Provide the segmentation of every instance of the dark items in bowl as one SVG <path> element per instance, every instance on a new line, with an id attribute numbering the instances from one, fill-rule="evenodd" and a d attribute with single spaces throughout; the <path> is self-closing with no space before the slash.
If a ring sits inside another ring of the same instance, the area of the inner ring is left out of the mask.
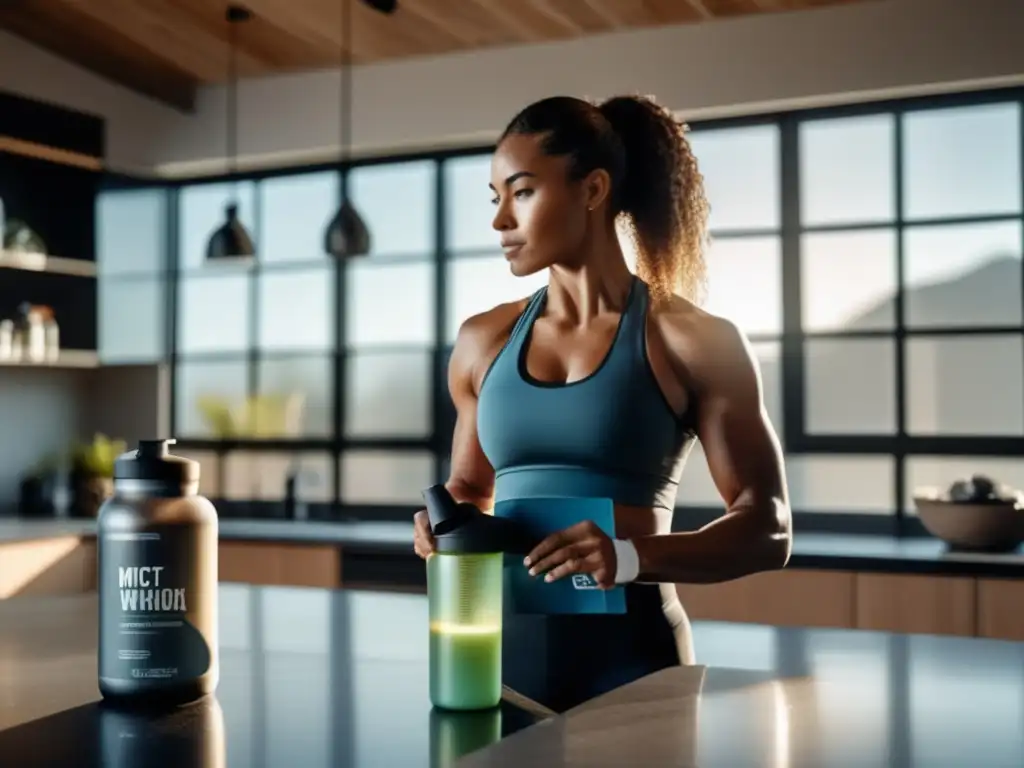
<path id="1" fill-rule="evenodd" d="M 964 503 L 995 503 L 1012 502 L 1017 499 L 1018 493 L 1007 485 L 997 482 L 985 475 L 975 474 L 969 479 L 961 479 L 954 482 L 950 485 L 947 493 L 950 501 Z"/>

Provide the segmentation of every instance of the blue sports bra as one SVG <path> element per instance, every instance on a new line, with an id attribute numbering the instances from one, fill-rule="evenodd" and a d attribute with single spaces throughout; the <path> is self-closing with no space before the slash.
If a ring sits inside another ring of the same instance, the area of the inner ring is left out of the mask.
<path id="1" fill-rule="evenodd" d="M 533 324 L 546 305 L 547 287 L 532 295 L 506 342 L 485 375 L 478 398 L 477 428 L 479 442 L 496 475 L 495 501 L 540 496 L 603 497 L 625 505 L 674 509 L 680 476 L 695 435 L 691 427 L 673 412 L 656 380 L 646 352 L 646 322 L 649 299 L 647 284 L 635 276 L 611 348 L 598 368 L 586 378 L 566 384 L 535 381 L 527 371 L 526 357 Z"/>

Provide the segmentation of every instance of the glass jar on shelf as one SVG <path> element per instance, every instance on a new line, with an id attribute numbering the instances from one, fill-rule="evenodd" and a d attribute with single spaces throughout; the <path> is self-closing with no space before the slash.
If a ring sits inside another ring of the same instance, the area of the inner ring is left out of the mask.
<path id="1" fill-rule="evenodd" d="M 24 319 L 23 323 L 24 345 L 24 359 L 34 363 L 43 363 L 46 359 L 46 335 L 43 307 L 27 303 L 23 303 L 19 309 L 19 313 Z"/>
<path id="2" fill-rule="evenodd" d="M 14 329 L 14 321 L 10 319 L 4 319 L 0 321 L 0 361 L 8 361 L 13 359 Z"/>
<path id="3" fill-rule="evenodd" d="M 44 344 L 44 356 L 46 361 L 51 362 L 55 362 L 59 359 L 60 353 L 60 335 L 59 326 L 55 318 L 55 314 L 52 308 L 48 306 L 38 307 L 42 317 Z"/>

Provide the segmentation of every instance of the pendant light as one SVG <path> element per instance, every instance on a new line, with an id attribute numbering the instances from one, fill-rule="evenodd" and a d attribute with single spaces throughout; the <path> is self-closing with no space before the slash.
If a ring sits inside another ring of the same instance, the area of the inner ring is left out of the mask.
<path id="1" fill-rule="evenodd" d="M 346 186 L 341 205 L 329 224 L 324 237 L 324 248 L 327 253 L 337 258 L 350 258 L 368 254 L 371 249 L 371 235 L 365 222 L 350 202 L 351 196 Z M 341 162 L 343 169 L 347 159 L 352 126 L 351 115 L 351 59 L 352 17 L 351 0 L 341 0 L 342 22 L 340 117 Z"/>
<path id="2" fill-rule="evenodd" d="M 232 193 L 232 197 L 225 209 L 225 221 L 210 237 L 207 247 L 207 259 L 211 261 L 242 261 L 254 258 L 255 250 L 252 238 L 238 217 L 237 187 Z M 237 5 L 229 5 L 226 14 L 230 40 L 229 77 L 226 95 L 227 113 L 227 153 L 229 164 L 229 173 L 233 175 L 237 172 L 236 144 L 237 140 L 237 47 L 236 32 L 238 25 L 251 19 L 252 13 L 247 9 Z"/>

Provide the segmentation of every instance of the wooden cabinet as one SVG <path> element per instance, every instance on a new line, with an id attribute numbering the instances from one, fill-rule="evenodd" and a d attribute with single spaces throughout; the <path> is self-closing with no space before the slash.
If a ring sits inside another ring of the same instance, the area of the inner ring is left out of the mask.
<path id="1" fill-rule="evenodd" d="M 971 636 L 977 632 L 976 580 L 970 577 L 952 577 L 799 569 L 786 569 L 782 571 L 759 574 L 720 584 L 706 585 L 679 585 L 678 592 L 691 619 L 726 621 L 787 626 L 854 628 L 899 633 L 917 633 Z M 1011 620 L 1000 618 L 1014 602 L 1024 605 L 1024 582 L 995 582 L 988 590 L 992 618 L 988 620 L 994 637 L 1018 630 L 1024 640 L 1024 621 L 1019 620 L 1015 630 Z"/>
<path id="2" fill-rule="evenodd" d="M 972 636 L 1024 641 L 1024 580 L 813 569 L 788 568 L 712 585 L 677 585 L 677 590 L 690 619 L 786 626 L 850 628 L 888 632 Z M 331 543 L 222 540 L 219 544 L 219 581 L 274 586 L 294 586 L 331 589 L 345 587 L 378 590 L 423 591 L 423 565 L 412 553 L 344 552 L 341 547 Z M 96 590 L 96 544 L 90 537 L 59 536 L 51 538 L 0 543 L 0 599 L 25 596 L 78 594 Z"/>
<path id="3" fill-rule="evenodd" d="M 704 585 L 679 585 L 677 590 L 690 619 L 744 622 L 780 625 L 848 628 L 854 626 L 854 602 L 855 574 L 845 571 L 787 569 L 781 571 L 762 573 L 718 584 Z"/>
<path id="4" fill-rule="evenodd" d="M 97 588 L 96 541 L 75 536 L 66 536 L 0 544 L 0 599 L 26 596 L 67 595 L 93 591 Z M 341 587 L 341 551 L 335 545 L 222 541 L 219 545 L 219 573 L 221 582 L 240 582 L 261 585 L 302 586 L 325 588 Z"/>
<path id="5" fill-rule="evenodd" d="M 298 586 L 309 587 L 336 588 L 341 586 L 341 550 L 334 545 L 318 544 L 295 544 L 275 542 L 255 542 L 221 541 L 219 547 L 219 581 L 224 582 L 240 582 L 261 585 Z"/>
<path id="6" fill-rule="evenodd" d="M 901 633 L 919 633 L 970 636 L 975 634 L 975 579 L 968 577 L 949 577 L 922 575 L 859 573 L 856 577 L 856 628 Z"/>
<path id="7" fill-rule="evenodd" d="M 1009 579 L 989 579 L 983 578 L 977 580 L 977 593 L 978 621 L 977 634 L 982 637 L 1024 641 L 1024 581 Z"/>
<path id="8" fill-rule="evenodd" d="M 96 586 L 96 551 L 95 542 L 74 536 L 63 536 L 51 538 L 19 541 L 0 544 L 0 600 L 14 597 L 62 594 L 78 594 L 94 590 Z"/>

